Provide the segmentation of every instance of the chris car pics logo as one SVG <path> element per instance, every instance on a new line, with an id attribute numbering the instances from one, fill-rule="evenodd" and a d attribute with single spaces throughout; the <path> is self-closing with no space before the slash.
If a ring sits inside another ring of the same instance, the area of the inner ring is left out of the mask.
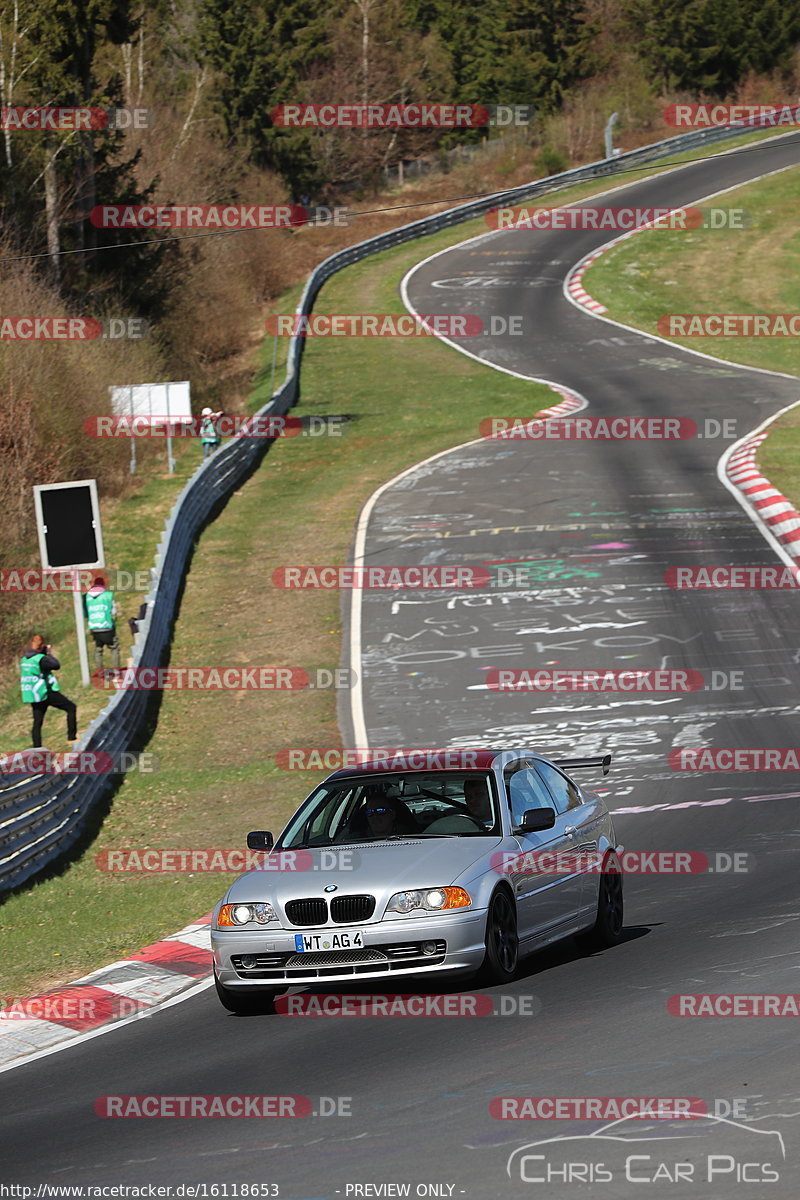
<path id="1" fill-rule="evenodd" d="M 689 1122 L 686 1113 L 677 1111 L 672 1118 L 667 1112 L 659 1117 L 657 1130 L 651 1132 L 636 1128 L 635 1118 L 623 1117 L 604 1125 L 591 1134 L 563 1135 L 530 1142 L 517 1148 L 509 1156 L 506 1167 L 508 1177 L 531 1186 L 530 1196 L 549 1196 L 552 1192 L 540 1186 L 594 1184 L 603 1195 L 639 1200 L 643 1194 L 674 1197 L 679 1186 L 681 1196 L 690 1194 L 689 1189 L 709 1184 L 720 1190 L 692 1193 L 704 1199 L 730 1194 L 748 1200 L 771 1192 L 754 1192 L 754 1186 L 778 1183 L 787 1157 L 781 1131 L 761 1128 L 701 1111 Z"/>

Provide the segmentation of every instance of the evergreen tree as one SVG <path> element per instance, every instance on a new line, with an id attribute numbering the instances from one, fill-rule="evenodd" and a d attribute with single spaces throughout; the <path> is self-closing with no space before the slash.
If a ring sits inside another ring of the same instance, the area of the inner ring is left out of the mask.
<path id="1" fill-rule="evenodd" d="M 308 134 L 275 129 L 269 113 L 280 104 L 298 102 L 300 88 L 298 66 L 326 58 L 327 48 L 324 33 L 324 12 L 311 0 L 293 0 L 275 5 L 270 13 L 258 2 L 231 5 L 228 0 L 200 0 L 197 46 L 198 57 L 215 69 L 219 83 L 217 106 L 230 142 L 246 147 L 255 164 L 275 168 L 298 194 L 318 181 Z"/>
<path id="2" fill-rule="evenodd" d="M 94 208 L 101 204 L 140 203 L 151 193 L 138 190 L 133 179 L 137 158 L 124 158 L 124 132 L 110 128 L 33 134 L 25 152 L 44 180 L 45 213 L 34 215 L 20 203 L 16 212 L 17 223 L 40 234 L 44 225 L 53 276 L 88 308 L 114 290 L 136 309 L 154 315 L 165 296 L 156 269 L 160 256 L 157 248 L 145 246 L 121 249 L 115 254 L 94 255 L 96 247 L 119 242 L 152 242 L 153 234 L 127 230 L 123 239 L 116 233 L 97 229 L 89 218 Z M 136 36 L 136 22 L 131 13 L 131 0 L 33 0 L 25 16 L 31 69 L 25 74 L 26 102 L 37 107 L 62 107 L 106 110 L 122 106 L 121 78 L 99 67 L 106 47 L 120 45 Z M 69 250 L 80 250 L 81 254 L 61 254 Z"/>
<path id="3" fill-rule="evenodd" d="M 582 0 L 520 0 L 506 11 L 503 34 L 504 50 L 504 70 L 510 102 L 522 102 L 533 99 L 542 109 L 551 111 L 560 104 L 567 89 L 575 83 L 591 74 L 590 45 L 595 32 L 586 19 Z"/>
<path id="4" fill-rule="evenodd" d="M 454 92 L 450 100 L 488 104 L 532 103 L 545 110 L 554 108 L 569 85 L 591 72 L 590 46 L 594 31 L 585 16 L 583 0 L 517 0 L 511 5 L 495 0 L 406 0 L 407 9 L 416 28 L 435 29 L 449 52 Z"/>
<path id="5" fill-rule="evenodd" d="M 697 5 L 688 0 L 628 0 L 626 7 L 635 34 L 639 35 L 639 52 L 664 92 L 678 90 L 725 95 L 750 71 L 768 73 L 785 71 L 789 67 L 794 49 L 800 36 L 800 5 L 797 0 L 780 3 L 776 0 L 705 0 Z"/>

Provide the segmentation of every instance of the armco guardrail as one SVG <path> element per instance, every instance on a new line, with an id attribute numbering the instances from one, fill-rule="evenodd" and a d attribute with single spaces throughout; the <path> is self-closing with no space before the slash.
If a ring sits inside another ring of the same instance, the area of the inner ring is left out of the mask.
<path id="1" fill-rule="evenodd" d="M 118 778 L 108 774 L 0 776 L 0 891 L 7 891 L 35 877 L 69 849 L 85 832 L 100 804 L 107 799 Z M 133 667 L 159 667 L 168 648 L 187 564 L 199 532 L 264 454 L 269 444 L 267 439 L 235 437 L 200 465 L 182 491 L 167 522 L 157 554 L 145 618 L 140 624 L 133 655 Z M 308 315 L 323 284 L 337 271 L 370 255 L 480 216 L 493 208 L 535 198 L 581 182 L 614 175 L 658 159 L 766 127 L 766 122 L 751 121 L 740 126 L 694 131 L 465 204 L 358 243 L 325 259 L 310 275 L 295 312 Z M 117 756 L 128 748 L 145 724 L 151 692 L 133 689 L 116 692 L 81 740 L 81 748 Z M 299 399 L 300 362 L 305 339 L 291 338 L 285 383 L 256 415 L 285 414 Z"/>

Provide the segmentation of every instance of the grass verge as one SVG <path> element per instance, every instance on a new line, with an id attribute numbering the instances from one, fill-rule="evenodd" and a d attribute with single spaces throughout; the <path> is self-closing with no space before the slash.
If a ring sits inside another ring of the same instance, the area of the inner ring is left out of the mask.
<path id="1" fill-rule="evenodd" d="M 586 271 L 582 282 L 589 294 L 605 305 L 611 318 L 657 334 L 659 319 L 669 314 L 718 313 L 754 314 L 800 312 L 800 192 L 800 166 L 735 190 L 713 201 L 715 207 L 742 211 L 744 227 L 684 231 L 663 229 L 640 232 L 611 249 Z M 797 342 L 791 338 L 692 337 L 670 338 L 676 344 L 726 360 L 791 373 L 800 370 Z"/>
<path id="2" fill-rule="evenodd" d="M 800 409 L 796 408 L 779 418 L 769 429 L 769 435 L 759 448 L 757 459 L 759 467 L 768 480 L 778 489 L 800 510 Z M 800 387 L 798 387 L 798 399 L 800 399 Z"/>

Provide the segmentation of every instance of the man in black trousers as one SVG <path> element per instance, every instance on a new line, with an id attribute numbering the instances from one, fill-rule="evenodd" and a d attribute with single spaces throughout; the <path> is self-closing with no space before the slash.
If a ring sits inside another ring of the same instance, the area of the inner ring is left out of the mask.
<path id="1" fill-rule="evenodd" d="M 52 672 L 60 669 L 60 661 L 50 653 L 52 648 L 40 634 L 34 634 L 20 662 L 22 701 L 31 705 L 33 719 L 32 730 L 32 744 L 35 749 L 41 747 L 42 722 L 49 706 L 64 711 L 67 715 L 67 739 L 73 747 L 77 737 L 76 704 L 61 693 L 58 682 Z"/>

